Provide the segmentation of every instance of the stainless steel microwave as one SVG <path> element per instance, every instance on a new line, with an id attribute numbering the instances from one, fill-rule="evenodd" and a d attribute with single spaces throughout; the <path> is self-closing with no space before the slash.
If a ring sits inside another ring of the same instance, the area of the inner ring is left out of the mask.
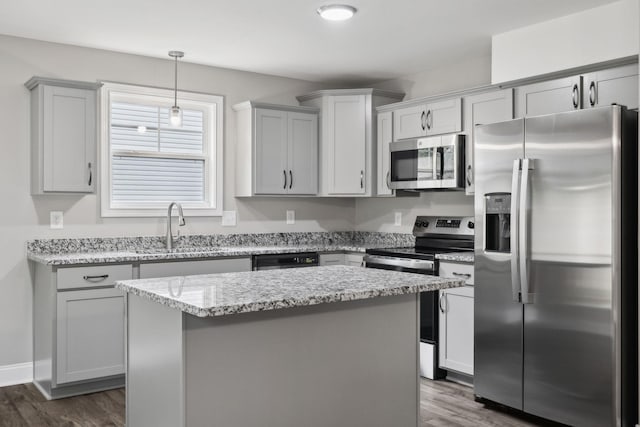
<path id="1" fill-rule="evenodd" d="M 390 143 L 390 174 L 389 185 L 390 189 L 417 190 L 448 189 L 453 190 L 464 190 L 465 148 L 464 135 L 446 135 L 441 136 L 402 140 Z"/>

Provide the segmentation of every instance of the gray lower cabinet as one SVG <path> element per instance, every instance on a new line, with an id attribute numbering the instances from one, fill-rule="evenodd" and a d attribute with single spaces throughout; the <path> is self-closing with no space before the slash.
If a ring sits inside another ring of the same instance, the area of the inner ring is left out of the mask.
<path id="1" fill-rule="evenodd" d="M 120 290 L 112 288 L 57 292 L 57 344 L 56 348 L 57 368 L 57 383 L 61 384 L 123 374 L 125 370 L 124 361 L 124 295 Z"/>
<path id="2" fill-rule="evenodd" d="M 96 125 L 97 109 L 96 93 L 101 84 L 50 79 L 38 77 L 34 77 L 24 84 L 31 92 L 31 137 L 32 141 L 31 158 L 31 192 L 35 195 L 62 193 L 90 193 L 94 191 L 97 174 L 95 154 L 97 137 Z"/>
<path id="3" fill-rule="evenodd" d="M 319 265 L 322 266 L 338 265 L 357 266 L 359 267 L 364 266 L 363 260 L 364 254 L 360 253 L 325 253 L 319 255 Z"/>
<path id="4" fill-rule="evenodd" d="M 319 265 L 322 266 L 341 265 L 345 265 L 345 253 L 328 253 L 326 254 L 319 254 Z"/>
<path id="5" fill-rule="evenodd" d="M 439 364 L 441 368 L 472 376 L 474 367 L 474 298 L 473 277 L 473 264 L 440 262 L 439 277 L 465 278 L 468 286 L 443 290 L 440 291 L 439 302 Z"/>
<path id="6" fill-rule="evenodd" d="M 345 256 L 345 265 L 349 266 L 353 266 L 362 267 L 364 266 L 364 260 L 363 262 L 364 254 L 358 253 L 346 253 Z"/>
<path id="7" fill-rule="evenodd" d="M 204 260 L 178 261 L 154 263 L 144 263 L 140 265 L 140 279 L 148 278 L 202 274 L 209 274 L 231 272 L 251 271 L 252 267 L 250 258 L 246 257 L 244 258 Z"/>
<path id="8" fill-rule="evenodd" d="M 133 268 L 131 264 L 71 267 L 55 267 L 36 264 L 35 271 L 33 327 L 34 331 L 34 383 L 47 399 L 54 399 L 124 386 L 125 357 L 124 346 L 124 294 L 113 287 L 115 281 L 133 279 Z"/>

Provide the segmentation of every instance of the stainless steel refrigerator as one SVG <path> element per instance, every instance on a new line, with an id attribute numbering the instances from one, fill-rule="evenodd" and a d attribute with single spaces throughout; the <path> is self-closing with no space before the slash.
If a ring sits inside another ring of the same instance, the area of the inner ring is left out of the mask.
<path id="1" fill-rule="evenodd" d="M 477 127 L 475 134 L 475 358 L 474 391 L 479 400 L 496 402 L 553 421 L 576 426 L 633 426 L 637 420 L 637 227 L 638 217 L 637 134 L 637 114 L 619 105 L 515 120 Z"/>

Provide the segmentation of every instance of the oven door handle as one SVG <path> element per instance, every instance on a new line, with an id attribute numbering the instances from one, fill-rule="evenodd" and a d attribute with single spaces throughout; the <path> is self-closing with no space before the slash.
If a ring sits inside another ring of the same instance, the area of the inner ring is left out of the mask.
<path id="1" fill-rule="evenodd" d="M 434 261 L 424 260 L 419 260 L 406 258 L 402 258 L 379 256 L 366 255 L 364 258 L 364 262 L 367 264 L 373 264 L 391 266 L 405 268 L 425 270 L 434 270 Z"/>

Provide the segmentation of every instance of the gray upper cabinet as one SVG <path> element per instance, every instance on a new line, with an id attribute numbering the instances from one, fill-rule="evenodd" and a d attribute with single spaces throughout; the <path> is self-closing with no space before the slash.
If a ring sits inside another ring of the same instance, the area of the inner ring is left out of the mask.
<path id="1" fill-rule="evenodd" d="M 614 104 L 624 105 L 631 109 L 638 109 L 638 64 L 631 64 L 590 73 L 542 82 L 515 88 L 515 116 L 520 117 L 541 115 Z"/>
<path id="2" fill-rule="evenodd" d="M 295 107 L 251 102 L 246 102 L 235 106 L 236 114 L 237 139 L 236 152 L 236 196 L 243 197 L 259 195 L 315 195 L 318 191 L 318 108 Z"/>
<path id="3" fill-rule="evenodd" d="M 465 184 L 465 190 L 468 195 L 474 194 L 474 171 L 473 167 L 474 137 L 474 132 L 477 125 L 488 124 L 513 119 L 513 89 L 505 89 L 491 92 L 467 96 L 463 100 L 464 132 L 466 136 L 466 146 L 465 153 L 466 161 Z"/>
<path id="4" fill-rule="evenodd" d="M 565 78 L 542 82 L 515 88 L 515 117 L 534 116 L 568 111 L 581 108 L 582 90 L 582 80 L 581 76 L 574 76 Z"/>
<path id="5" fill-rule="evenodd" d="M 462 130 L 461 101 L 460 97 L 446 100 L 399 108 L 393 111 L 393 139 L 396 140 L 426 136 L 458 132 Z"/>
<path id="6" fill-rule="evenodd" d="M 583 103 L 583 108 L 590 108 L 615 104 L 623 105 L 631 109 L 638 109 L 639 100 L 638 95 L 638 64 L 632 64 L 626 66 L 603 70 L 584 75 L 583 78 L 583 92 L 584 96 Z"/>
<path id="7" fill-rule="evenodd" d="M 376 138 L 377 122 L 376 107 L 401 100 L 404 95 L 400 93 L 383 91 L 372 89 L 346 89 L 342 90 L 324 90 L 297 97 L 302 105 L 316 107 L 321 110 L 320 117 L 320 192 L 321 196 L 354 197 L 369 197 L 377 194 L 377 155 Z"/>
<path id="8" fill-rule="evenodd" d="M 50 79 L 34 77 L 24 84 L 31 92 L 31 137 L 32 143 L 31 164 L 32 194 L 37 195 L 56 193 L 94 193 L 97 172 L 96 163 L 96 113 L 97 109 L 96 92 L 101 84 Z"/>

